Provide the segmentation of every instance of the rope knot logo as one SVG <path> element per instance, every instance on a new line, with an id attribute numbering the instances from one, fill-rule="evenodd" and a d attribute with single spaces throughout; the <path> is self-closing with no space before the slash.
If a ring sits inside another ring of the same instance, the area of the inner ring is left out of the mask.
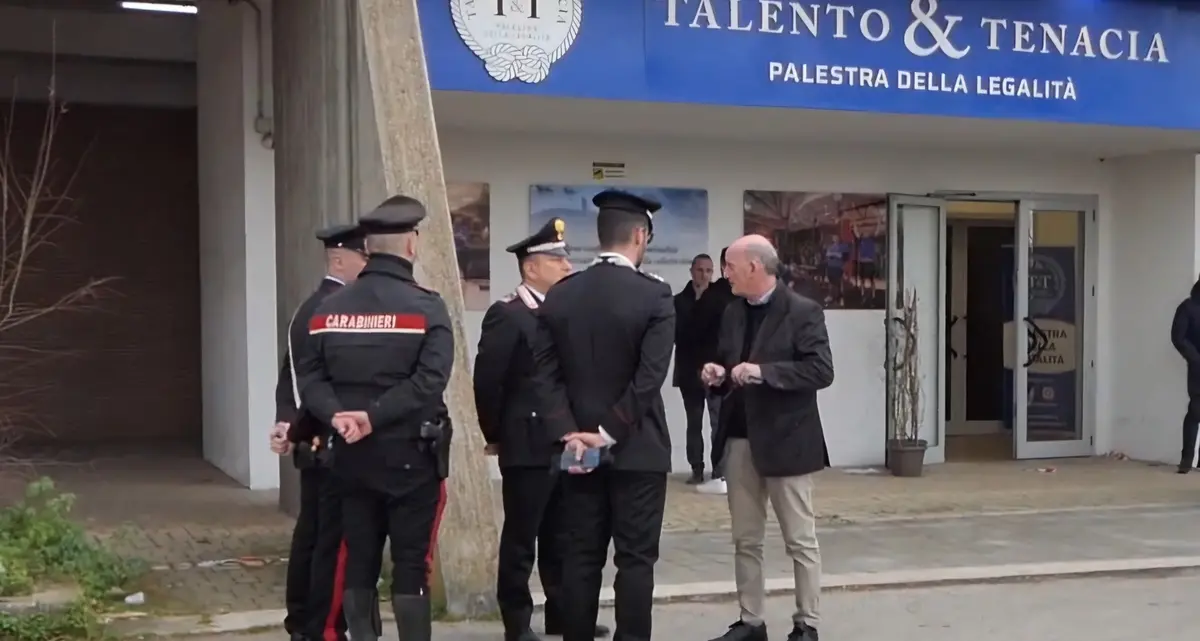
<path id="1" fill-rule="evenodd" d="M 484 62 L 487 73 L 498 82 L 519 81 L 530 84 L 540 83 L 548 77 L 552 66 L 568 52 L 578 36 L 582 20 L 582 0 L 451 0 L 451 14 L 456 29 L 465 45 Z"/>

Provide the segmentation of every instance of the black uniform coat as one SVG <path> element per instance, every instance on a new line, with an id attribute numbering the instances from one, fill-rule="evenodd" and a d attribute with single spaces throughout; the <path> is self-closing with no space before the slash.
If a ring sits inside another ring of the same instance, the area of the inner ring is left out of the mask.
<path id="1" fill-rule="evenodd" d="M 421 422 L 446 415 L 443 397 L 453 364 L 454 344 L 447 308 L 438 293 L 419 287 L 413 277 L 411 263 L 395 256 L 374 254 L 356 281 L 325 300 L 318 308 L 309 325 L 312 353 L 297 365 L 303 406 L 327 426 L 338 411 L 366 410 L 374 430 L 358 443 L 348 444 L 335 437 L 335 470 L 385 492 L 404 492 L 416 482 L 424 483 L 435 470 L 433 455 L 418 446 Z"/>
<path id="2" fill-rule="evenodd" d="M 556 441 L 572 431 L 597 432 L 600 426 L 618 442 L 613 449 L 613 470 L 670 472 L 671 446 L 661 391 L 670 365 L 674 335 L 674 312 L 671 288 L 659 278 L 617 263 L 600 262 L 559 282 L 548 292 L 538 314 L 538 335 L 535 346 L 536 382 L 550 438 Z"/>
<path id="3" fill-rule="evenodd" d="M 753 461 L 759 474 L 765 477 L 800 476 L 818 471 L 830 465 L 817 403 L 817 392 L 830 386 L 834 379 L 833 364 L 823 310 L 819 304 L 794 292 L 780 282 L 770 297 L 767 313 L 750 350 L 749 362 L 760 366 L 763 382 L 746 386 L 744 392 L 747 432 Z M 732 368 L 740 363 L 746 326 L 746 304 L 739 301 L 727 306 L 721 324 L 718 363 L 727 369 L 723 390 L 728 392 Z M 722 403 L 722 425 L 729 420 L 723 415 L 733 409 L 734 403 Z"/>
<path id="4" fill-rule="evenodd" d="M 536 308 L 539 304 L 537 294 L 525 287 L 523 295 L 514 294 L 492 304 L 485 314 L 473 372 L 473 383 L 480 425 L 487 444 L 499 446 L 499 466 L 504 467 L 529 467 L 548 468 L 552 457 L 556 450 L 539 415 L 540 410 L 533 379 L 534 365 L 532 347 L 537 329 Z"/>
<path id="5" fill-rule="evenodd" d="M 327 276 L 321 282 L 316 290 L 298 306 L 288 326 L 287 348 L 284 354 L 276 389 L 276 421 L 291 424 L 288 434 L 289 440 L 296 442 L 311 442 L 312 436 L 319 436 L 324 440 L 328 434 L 328 428 L 309 414 L 298 409 L 300 402 L 299 391 L 293 375 L 293 366 L 311 353 L 308 328 L 309 321 L 321 303 L 330 295 L 343 287 L 345 283 Z"/>

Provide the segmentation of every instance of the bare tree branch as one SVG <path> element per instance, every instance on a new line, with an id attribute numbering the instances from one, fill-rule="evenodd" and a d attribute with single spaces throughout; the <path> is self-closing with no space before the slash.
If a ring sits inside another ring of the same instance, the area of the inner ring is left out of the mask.
<path id="1" fill-rule="evenodd" d="M 57 98 L 53 60 L 45 110 L 41 118 L 36 145 L 29 145 L 23 137 L 31 130 L 28 123 L 16 124 L 21 113 L 14 98 L 0 126 L 0 265 L 0 359 L 5 365 L 0 370 L 0 468 L 19 462 L 8 453 L 16 442 L 32 434 L 53 436 L 51 429 L 24 404 L 30 396 L 52 390 L 49 382 L 38 383 L 29 372 L 55 358 L 68 357 L 79 352 L 29 343 L 29 328 L 57 313 L 99 311 L 99 302 L 113 293 L 114 277 L 93 277 L 48 296 L 42 283 L 53 282 L 43 276 L 36 288 L 29 287 L 29 276 L 50 273 L 47 251 L 55 248 L 57 234 L 75 221 L 71 214 L 76 202 L 71 195 L 88 150 L 73 158 L 60 158 L 56 148 L 60 125 L 68 110 Z M 37 289 L 31 297 L 28 290 Z"/>

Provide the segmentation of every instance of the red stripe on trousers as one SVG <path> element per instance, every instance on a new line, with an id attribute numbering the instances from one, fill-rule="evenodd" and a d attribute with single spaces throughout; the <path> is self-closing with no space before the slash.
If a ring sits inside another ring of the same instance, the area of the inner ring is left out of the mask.
<path id="1" fill-rule="evenodd" d="M 427 586 L 432 576 L 434 556 L 436 552 L 437 540 L 441 521 L 446 503 L 447 497 L 445 482 L 441 481 L 439 488 L 439 495 L 430 536 L 430 541 L 425 561 L 426 561 Z"/>
<path id="2" fill-rule="evenodd" d="M 341 613 L 345 578 L 345 568 L 347 556 L 347 547 L 344 539 L 339 546 L 333 584 L 333 592 L 330 602 L 330 608 L 326 618 L 323 636 L 324 641 L 338 641 L 337 621 Z"/>

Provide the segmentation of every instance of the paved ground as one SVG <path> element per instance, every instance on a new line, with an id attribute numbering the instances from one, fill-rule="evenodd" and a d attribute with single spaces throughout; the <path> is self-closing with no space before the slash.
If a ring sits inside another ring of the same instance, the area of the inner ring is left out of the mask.
<path id="1" fill-rule="evenodd" d="M 890 520 L 992 512 L 1157 504 L 1200 506 L 1200 474 L 1178 476 L 1168 467 L 1104 458 L 1051 462 L 949 464 L 931 468 L 925 478 L 911 479 L 829 470 L 818 477 L 818 510 L 825 525 L 823 542 L 829 572 L 868 570 L 898 563 L 929 563 L 922 550 L 958 550 L 945 563 L 1027 562 L 1026 556 L 1046 550 L 1047 559 L 1070 560 L 1088 554 L 1131 556 L 1139 547 L 1117 535 L 1097 534 L 1087 526 L 1088 546 L 1075 545 L 1076 532 L 1009 520 L 1009 526 L 984 518 L 976 529 L 935 528 L 924 530 L 879 528 Z M 276 493 L 246 491 L 184 449 L 159 447 L 151 451 L 88 452 L 70 461 L 0 472 L 0 503 L 19 494 L 25 480 L 45 473 L 79 497 L 77 512 L 93 530 L 120 551 L 170 569 L 153 573 L 146 587 L 152 609 L 170 612 L 215 612 L 275 608 L 282 602 L 282 580 L 291 520 L 276 510 Z M 669 496 L 661 576 L 664 583 L 720 580 L 728 577 L 728 513 L 723 497 L 700 496 L 675 478 Z M 774 541 L 767 548 L 773 571 L 787 571 Z M 1029 545 L 1021 528 L 1035 528 L 1039 545 Z M 1194 532 L 1200 519 L 1195 520 L 1178 526 Z M 1181 543 L 1166 535 L 1164 549 Z"/>
<path id="2" fill-rule="evenodd" d="M 923 569 L 1122 559 L 1200 556 L 1200 507 L 1179 508 L 1119 509 L 903 521 L 869 524 L 828 525 L 819 530 L 825 574 L 873 573 Z M 732 580 L 731 545 L 728 533 L 706 533 L 667 533 L 662 540 L 662 557 L 657 568 L 657 580 L 661 585 Z M 791 577 L 791 564 L 776 533 L 771 533 L 766 544 L 764 573 L 767 579 Z M 605 585 L 611 585 L 615 571 L 610 562 Z"/>
<path id="3" fill-rule="evenodd" d="M 1015 639 L 1045 641 L 1182 641 L 1194 639 L 1197 620 L 1196 603 L 1200 601 L 1200 575 L 1180 575 L 1154 578 L 1105 578 L 900 590 L 832 593 L 824 596 L 822 634 L 829 641 L 853 639 L 908 641 L 1008 641 Z M 718 636 L 737 615 L 732 604 L 675 604 L 658 607 L 655 620 L 656 636 L 698 641 Z M 433 634 L 438 641 L 490 641 L 500 637 L 500 625 L 493 623 L 438 625 Z M 772 638 L 782 639 L 790 628 L 791 599 L 781 597 L 769 599 L 767 619 Z M 194 641 L 271 641 L 278 638 L 278 633 L 198 638 Z M 386 626 L 386 639 L 396 639 L 394 628 Z M 612 622 L 612 610 L 605 610 L 600 618 Z"/>
<path id="4" fill-rule="evenodd" d="M 876 573 L 944 568 L 1171 557 L 1200 557 L 1200 507 L 1089 510 L 1000 516 L 979 516 L 863 524 L 826 525 L 821 532 L 824 571 L 828 574 Z M 203 603 L 205 612 L 224 612 L 247 609 L 246 598 L 266 608 L 281 607 L 284 564 L 275 564 L 260 568 L 219 570 L 195 568 L 155 573 L 149 606 L 158 611 L 185 611 Z M 664 535 L 656 580 L 661 585 L 727 581 L 731 579 L 731 546 L 727 532 L 673 532 Z M 765 572 L 767 579 L 791 577 L 791 567 L 777 535 L 771 534 L 767 542 Z M 606 585 L 611 585 L 615 570 L 611 563 L 606 569 Z"/>

